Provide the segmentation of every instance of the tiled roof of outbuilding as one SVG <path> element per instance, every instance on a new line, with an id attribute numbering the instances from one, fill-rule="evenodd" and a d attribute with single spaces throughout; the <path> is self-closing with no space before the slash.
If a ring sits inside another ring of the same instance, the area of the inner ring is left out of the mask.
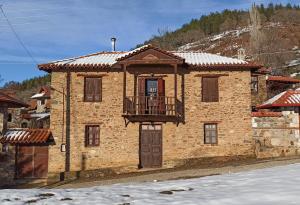
<path id="1" fill-rule="evenodd" d="M 268 100 L 261 105 L 257 106 L 257 108 L 264 109 L 264 108 L 281 107 L 300 107 L 300 89 L 296 89 L 298 90 L 288 90 L 281 93 Z"/>
<path id="2" fill-rule="evenodd" d="M 267 81 L 275 81 L 280 82 L 295 83 L 300 83 L 300 80 L 298 79 L 287 76 L 268 76 L 267 79 Z"/>
<path id="3" fill-rule="evenodd" d="M 0 92 L 0 107 L 1 105 L 1 104 L 5 104 L 9 107 L 13 108 L 18 107 L 25 107 L 29 106 L 25 103 L 17 99 L 6 94 L 2 92 Z"/>
<path id="4" fill-rule="evenodd" d="M 52 136 L 51 131 L 48 129 L 29 129 L 18 128 L 14 129 L 11 129 L 7 130 L 5 134 L 2 136 L 0 136 L 0 143 L 21 144 L 35 144 L 45 143 L 49 141 L 51 136 Z"/>

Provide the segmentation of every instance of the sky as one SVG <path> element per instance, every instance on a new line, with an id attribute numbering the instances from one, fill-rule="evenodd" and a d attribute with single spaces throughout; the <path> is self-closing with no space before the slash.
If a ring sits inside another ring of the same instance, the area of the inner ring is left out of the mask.
<path id="1" fill-rule="evenodd" d="M 251 0 L 217 0 L 213 1 L 205 0 L 95 0 L 0 0 L 0 4 L 9 20 L 24 44 L 32 55 L 34 59 L 30 57 L 21 45 L 8 25 L 2 13 L 0 13 L 0 71 L 1 79 L 0 86 L 9 81 L 21 81 L 36 76 L 40 76 L 46 73 L 37 69 L 37 64 L 44 63 L 55 60 L 84 55 L 100 51 L 111 51 L 110 37 L 117 37 L 117 50 L 129 50 L 133 48 L 138 44 L 142 43 L 158 33 L 158 29 L 163 29 L 174 30 L 193 19 L 209 13 L 226 9 L 248 9 L 254 2 L 258 4 L 279 3 L 287 4 L 285 3 L 299 4 L 300 0 L 259 0 L 255 1 Z"/>

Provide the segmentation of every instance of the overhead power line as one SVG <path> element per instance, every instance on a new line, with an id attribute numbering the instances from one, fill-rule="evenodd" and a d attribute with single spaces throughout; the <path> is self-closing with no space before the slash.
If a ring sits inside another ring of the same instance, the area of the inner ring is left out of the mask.
<path id="1" fill-rule="evenodd" d="M 16 31 L 6 15 L 3 9 L 2 5 L 0 5 L 0 9 L 2 14 L 3 14 L 3 16 L 5 19 L 11 30 L 14 34 L 16 38 L 19 42 L 20 44 L 26 52 L 28 55 L 32 60 L 35 64 L 39 64 L 37 62 L 31 53 L 27 48 Z"/>

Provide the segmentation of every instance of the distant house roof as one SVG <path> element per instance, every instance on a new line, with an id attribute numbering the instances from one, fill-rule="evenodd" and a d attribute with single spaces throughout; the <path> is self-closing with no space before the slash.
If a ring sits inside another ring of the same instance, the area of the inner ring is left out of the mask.
<path id="1" fill-rule="evenodd" d="M 261 109 L 279 107 L 300 107 L 300 89 L 296 89 L 298 90 L 288 90 L 281 93 L 268 100 L 261 105 L 257 106 L 257 108 Z"/>
<path id="2" fill-rule="evenodd" d="M 13 97 L 2 92 L 0 92 L 0 107 L 5 105 L 6 106 L 12 108 L 23 107 L 27 107 L 29 106 L 25 103 Z"/>
<path id="3" fill-rule="evenodd" d="M 288 76 L 268 76 L 267 79 L 267 81 L 271 81 L 282 82 L 291 83 L 296 83 L 294 84 L 299 83 L 300 83 L 300 79 L 296 79 Z"/>
<path id="4" fill-rule="evenodd" d="M 5 134 L 2 136 L 0 136 L 0 143 L 5 144 L 3 143 L 18 144 L 36 144 L 45 143 L 51 140 L 52 136 L 51 131 L 48 129 L 35 129 L 21 128 L 17 128 L 15 129 L 11 129 L 7 130 Z"/>
<path id="5" fill-rule="evenodd" d="M 44 86 L 40 88 L 39 92 L 34 95 L 31 97 L 32 99 L 45 98 L 50 98 L 51 92 L 51 91 L 50 87 L 46 86 Z"/>
<path id="6" fill-rule="evenodd" d="M 163 53 L 179 60 L 181 60 L 185 63 L 191 66 L 206 67 L 236 66 L 247 67 L 253 67 L 258 68 L 262 66 L 255 65 L 246 61 L 238 59 L 221 56 L 213 54 L 198 52 L 187 52 L 167 51 L 160 49 L 149 44 L 138 48 L 131 51 L 123 52 L 101 52 L 83 56 L 61 60 L 39 65 L 39 69 L 47 71 L 70 68 L 74 68 L 79 67 L 84 69 L 91 68 L 108 68 L 113 66 L 119 62 L 127 58 L 149 49 L 153 49 Z"/>

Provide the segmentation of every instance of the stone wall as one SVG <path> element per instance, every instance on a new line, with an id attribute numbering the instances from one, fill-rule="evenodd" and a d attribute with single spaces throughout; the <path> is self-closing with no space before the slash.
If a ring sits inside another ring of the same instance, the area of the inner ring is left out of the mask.
<path id="1" fill-rule="evenodd" d="M 258 76 L 258 92 L 256 93 L 252 93 L 251 97 L 252 105 L 252 106 L 256 106 L 261 104 L 267 100 L 267 92 L 268 94 L 267 88 L 266 75 L 261 75 L 263 74 L 259 75 Z"/>
<path id="2" fill-rule="evenodd" d="M 206 157 L 246 155 L 253 155 L 251 120 L 251 110 L 250 71 L 199 71 L 189 73 L 184 75 L 185 87 L 185 124 L 179 124 L 167 123 L 163 124 L 163 167 L 174 167 L 184 159 L 190 159 Z M 122 167 L 126 170 L 137 170 L 139 159 L 139 123 L 130 124 L 126 127 L 122 116 L 123 100 L 123 72 L 90 72 L 89 75 L 106 74 L 103 78 L 103 102 L 83 102 L 84 92 L 84 72 L 78 73 L 72 72 L 71 77 L 71 171 L 87 170 L 113 167 Z M 65 172 L 65 153 L 60 151 L 60 145 L 65 142 L 65 125 L 63 113 L 63 97 L 61 92 L 66 86 L 66 73 L 53 71 L 51 85 L 55 89 L 51 94 L 52 103 L 51 116 L 51 128 L 55 141 L 55 145 L 49 147 L 49 173 Z M 201 77 L 197 77 L 196 74 L 221 74 L 219 81 L 219 89 L 220 101 L 211 103 L 201 102 Z M 84 147 L 84 141 L 85 125 L 100 125 L 100 147 Z M 218 122 L 218 145 L 212 145 L 204 144 L 204 132 L 203 128 L 205 122 Z M 166 73 L 166 96 L 173 96 L 174 90 L 174 74 Z M 127 95 L 133 95 L 133 82 L 134 78 L 132 73 L 127 73 Z M 181 99 L 181 77 L 178 77 L 178 98 Z M 158 73 L 163 73 L 162 69 L 157 69 Z"/>
<path id="3" fill-rule="evenodd" d="M 8 151 L 9 152 L 2 152 L 2 144 L 0 147 L 1 148 L 0 153 L 0 186 L 10 185 L 14 183 L 15 164 L 15 147 L 13 146 L 9 146 Z"/>
<path id="4" fill-rule="evenodd" d="M 258 158 L 273 157 L 292 155 L 297 155 L 300 147 L 299 122 L 299 114 L 293 111 L 282 111 L 282 116 L 274 116 L 272 117 L 268 116 L 254 117 L 252 118 L 253 136 L 256 141 L 256 153 Z"/>

